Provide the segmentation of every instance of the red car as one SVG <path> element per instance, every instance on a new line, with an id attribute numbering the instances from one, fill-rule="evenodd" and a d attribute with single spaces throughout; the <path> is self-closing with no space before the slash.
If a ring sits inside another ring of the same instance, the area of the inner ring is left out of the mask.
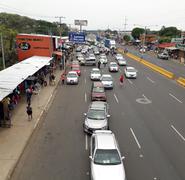
<path id="1" fill-rule="evenodd" d="M 74 65 L 73 63 L 71 66 L 71 70 L 77 72 L 78 76 L 82 75 L 81 74 L 80 66 L 76 64 Z"/>
<path id="2" fill-rule="evenodd" d="M 106 101 L 107 100 L 104 87 L 102 83 L 100 82 L 94 82 L 92 86 L 91 95 L 91 100 L 94 101 Z"/>

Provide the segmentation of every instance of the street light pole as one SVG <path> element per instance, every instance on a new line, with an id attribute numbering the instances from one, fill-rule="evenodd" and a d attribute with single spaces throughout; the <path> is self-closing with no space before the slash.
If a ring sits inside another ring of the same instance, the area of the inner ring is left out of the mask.
<path id="1" fill-rule="evenodd" d="M 1 42 L 2 54 L 3 68 L 4 70 L 6 68 L 5 63 L 4 49 L 3 42 L 3 36 L 1 32 Z"/>
<path id="2" fill-rule="evenodd" d="M 144 48 L 146 39 L 146 27 L 145 25 L 144 34 L 143 40 L 142 51 L 142 56 L 144 52 Z"/>

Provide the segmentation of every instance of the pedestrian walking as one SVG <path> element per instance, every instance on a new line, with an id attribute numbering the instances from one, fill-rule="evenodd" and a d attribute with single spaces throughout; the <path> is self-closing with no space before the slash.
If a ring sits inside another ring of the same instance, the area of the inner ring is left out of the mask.
<path id="1" fill-rule="evenodd" d="M 33 91 L 31 86 L 30 88 L 27 88 L 26 91 L 26 96 L 27 104 L 31 104 L 31 99 Z"/>
<path id="2" fill-rule="evenodd" d="M 28 120 L 31 120 L 32 118 L 32 108 L 30 104 L 28 104 L 27 108 L 26 106 L 26 111 L 28 116 Z"/>
<path id="3" fill-rule="evenodd" d="M 122 74 L 121 73 L 119 80 L 121 86 L 123 86 L 124 79 L 124 75 Z"/>
<path id="4" fill-rule="evenodd" d="M 99 59 L 98 63 L 98 67 L 100 70 L 101 63 Z"/>
<path id="5" fill-rule="evenodd" d="M 61 76 L 61 84 L 64 85 L 65 83 L 65 74 L 64 72 Z"/>

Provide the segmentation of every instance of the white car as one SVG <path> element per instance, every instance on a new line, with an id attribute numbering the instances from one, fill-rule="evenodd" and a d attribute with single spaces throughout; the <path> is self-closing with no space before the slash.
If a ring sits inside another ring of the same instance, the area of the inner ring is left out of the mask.
<path id="1" fill-rule="evenodd" d="M 127 62 L 125 58 L 122 58 L 118 59 L 118 65 L 122 66 L 126 66 L 127 64 Z"/>
<path id="2" fill-rule="evenodd" d="M 109 71 L 112 72 L 118 72 L 119 68 L 116 62 L 110 62 L 109 67 Z"/>
<path id="3" fill-rule="evenodd" d="M 100 79 L 104 86 L 104 88 L 109 89 L 113 89 L 113 79 L 111 75 L 109 74 L 103 74 L 101 78 L 102 79 Z"/>
<path id="4" fill-rule="evenodd" d="M 82 61 L 80 60 L 84 60 L 84 56 L 81 54 L 79 55 L 78 55 L 77 59 L 80 63 Z"/>
<path id="5" fill-rule="evenodd" d="M 77 72 L 73 71 L 69 71 L 66 77 L 66 83 L 69 84 L 78 84 L 79 80 L 79 76 L 78 76 Z"/>
<path id="6" fill-rule="evenodd" d="M 122 157 L 119 148 L 117 141 L 114 134 L 109 130 L 97 130 L 92 134 L 90 144 L 90 154 L 89 159 L 90 157 L 91 176 L 91 180 L 114 180 L 112 179 L 119 180 L 126 180 L 126 178 L 124 166 L 123 161 L 124 157 Z"/>
<path id="7" fill-rule="evenodd" d="M 122 54 L 116 54 L 115 57 L 116 60 L 120 59 L 124 59 L 123 58 Z"/>
<path id="8" fill-rule="evenodd" d="M 90 76 L 91 80 L 100 80 L 101 77 L 101 73 L 99 69 L 97 68 L 93 68 L 91 71 L 91 72 Z"/>
<path id="9" fill-rule="evenodd" d="M 136 78 L 137 76 L 137 70 L 133 67 L 127 67 L 124 69 L 124 73 L 126 77 L 127 78 Z"/>
<path id="10" fill-rule="evenodd" d="M 87 113 L 84 113 L 85 117 L 85 121 L 83 127 L 84 127 L 84 131 L 88 133 L 88 134 L 92 134 L 95 130 L 107 130 L 108 128 L 108 118 L 111 116 L 108 113 L 108 104 L 105 102 L 99 101 L 95 101 L 90 104 L 90 105 Z"/>

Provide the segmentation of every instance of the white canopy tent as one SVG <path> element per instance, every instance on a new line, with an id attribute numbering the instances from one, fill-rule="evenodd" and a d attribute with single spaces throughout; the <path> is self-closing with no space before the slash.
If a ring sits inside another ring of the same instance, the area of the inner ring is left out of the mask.
<path id="1" fill-rule="evenodd" d="M 52 57 L 37 56 L 33 56 L 10 67 L 4 70 L 0 71 L 0 101 L 8 95 L 11 94 L 16 87 L 30 76 L 31 76 L 43 67 L 49 63 L 52 59 Z"/>

